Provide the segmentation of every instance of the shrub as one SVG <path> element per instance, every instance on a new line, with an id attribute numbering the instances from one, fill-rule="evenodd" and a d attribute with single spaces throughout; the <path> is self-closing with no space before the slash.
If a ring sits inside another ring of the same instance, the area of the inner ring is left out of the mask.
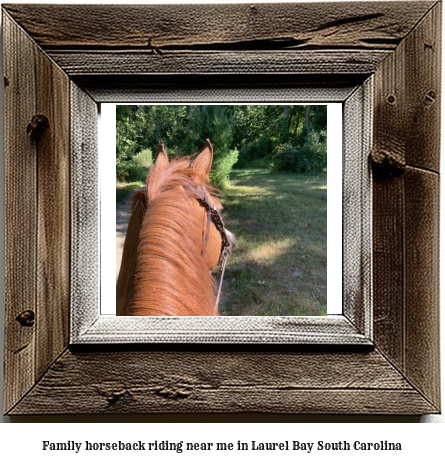
<path id="1" fill-rule="evenodd" d="M 229 177 L 231 170 L 233 166 L 236 162 L 238 158 L 239 153 L 237 149 L 234 149 L 225 154 L 220 154 L 220 156 L 214 161 L 212 170 L 210 174 L 211 180 L 214 186 L 218 188 L 222 188 L 228 185 L 229 181 Z"/>
<path id="2" fill-rule="evenodd" d="M 150 167 L 153 163 L 152 151 L 149 149 L 145 149 L 140 152 L 134 156 L 133 157 L 133 161 L 137 163 L 141 166 L 148 167 Z"/>
<path id="3" fill-rule="evenodd" d="M 239 152 L 239 158 L 236 164 L 235 168 L 266 167 L 270 166 L 271 156 L 277 141 L 277 138 L 273 136 L 263 136 L 257 140 L 244 145 Z"/>
<path id="4" fill-rule="evenodd" d="M 123 182 L 128 181 L 138 180 L 144 177 L 144 168 L 138 163 L 132 160 L 128 161 L 122 161 L 116 163 L 116 179 Z"/>
<path id="5" fill-rule="evenodd" d="M 310 131 L 307 135 L 303 146 L 299 149 L 297 149 L 289 143 L 278 145 L 275 149 L 272 159 L 274 171 L 289 171 L 298 173 L 313 172 L 319 172 L 325 169 L 327 165 L 327 154 L 326 131 L 322 131 L 318 133 Z"/>
<path id="6" fill-rule="evenodd" d="M 152 150 L 146 149 L 128 159 L 122 158 L 116 158 L 116 180 L 121 182 L 139 180 L 143 180 L 147 173 L 147 169 L 153 164 L 152 155 Z"/>
<path id="7" fill-rule="evenodd" d="M 298 164 L 298 151 L 289 143 L 278 145 L 274 151 L 272 158 L 272 163 L 273 171 L 296 171 Z"/>

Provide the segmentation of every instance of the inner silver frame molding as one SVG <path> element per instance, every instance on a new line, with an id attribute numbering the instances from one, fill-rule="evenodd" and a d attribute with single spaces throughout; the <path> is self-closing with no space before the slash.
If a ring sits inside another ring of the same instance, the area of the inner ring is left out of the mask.
<path id="1" fill-rule="evenodd" d="M 343 281 L 342 314 L 319 317 L 266 317 L 118 317 L 100 314 L 100 210 L 98 166 L 98 107 L 71 82 L 71 117 L 72 137 L 71 182 L 72 186 L 71 209 L 71 321 L 70 344 L 168 343 L 240 343 L 373 345 L 372 315 L 372 185 L 369 159 L 372 143 L 372 105 L 373 81 L 372 77 L 359 86 L 323 89 L 282 88 L 278 90 L 264 89 L 216 89 L 183 92 L 174 90 L 158 91 L 134 95 L 134 101 L 152 103 L 258 103 L 312 102 L 317 103 L 340 102 L 343 106 L 343 261 L 342 265 Z M 125 94 L 121 97 L 124 102 L 132 102 L 132 95 Z M 85 118 L 96 121 L 96 125 L 85 125 Z M 96 155 L 86 157 L 85 153 Z"/>

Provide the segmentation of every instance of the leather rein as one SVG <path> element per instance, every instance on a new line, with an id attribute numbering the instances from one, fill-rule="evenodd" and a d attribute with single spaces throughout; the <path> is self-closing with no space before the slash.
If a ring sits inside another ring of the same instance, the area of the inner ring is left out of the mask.
<path id="1" fill-rule="evenodd" d="M 205 236 L 203 247 L 201 252 L 201 256 L 204 257 L 209 238 L 210 230 L 210 223 L 212 222 L 220 233 L 222 241 L 221 246 L 220 263 L 221 261 L 221 276 L 214 309 L 216 314 L 220 299 L 222 286 L 226 264 L 230 254 L 230 243 L 226 233 L 224 222 L 218 209 L 211 203 L 207 189 L 201 186 L 186 186 L 196 193 L 196 197 L 198 201 L 206 210 L 207 220 Z"/>

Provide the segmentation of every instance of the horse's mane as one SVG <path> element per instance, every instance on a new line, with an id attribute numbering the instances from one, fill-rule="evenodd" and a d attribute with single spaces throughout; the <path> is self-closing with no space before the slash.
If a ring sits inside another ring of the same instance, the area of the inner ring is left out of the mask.
<path id="1" fill-rule="evenodd" d="M 213 313 L 215 281 L 200 256 L 202 244 L 196 238 L 201 237 L 197 231 L 203 231 L 204 227 L 194 208 L 193 203 L 197 197 L 196 190 L 186 186 L 200 186 L 211 189 L 203 172 L 191 169 L 190 158 L 181 158 L 161 167 L 154 165 L 147 177 L 146 188 L 136 191 L 132 201 L 133 209 L 138 202 L 142 202 L 144 213 L 140 232 L 131 315 L 200 315 Z"/>

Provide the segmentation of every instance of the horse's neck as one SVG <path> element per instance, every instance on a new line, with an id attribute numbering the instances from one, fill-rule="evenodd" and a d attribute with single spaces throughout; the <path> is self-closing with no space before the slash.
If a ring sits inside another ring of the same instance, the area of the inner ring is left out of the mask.
<path id="1" fill-rule="evenodd" d="M 187 214 L 188 202 L 179 201 L 163 207 L 160 202 L 152 208 L 147 210 L 140 232 L 136 272 L 131 310 L 132 315 L 148 315 L 152 316 L 171 315 L 213 315 L 215 302 L 214 295 L 214 280 L 200 255 L 202 246 L 200 242 L 201 236 L 201 222 L 191 214 Z"/>

